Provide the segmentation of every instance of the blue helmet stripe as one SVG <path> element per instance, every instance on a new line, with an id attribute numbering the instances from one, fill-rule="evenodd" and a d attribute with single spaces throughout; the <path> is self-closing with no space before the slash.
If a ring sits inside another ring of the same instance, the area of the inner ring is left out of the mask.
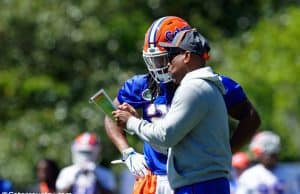
<path id="1" fill-rule="evenodd" d="M 158 26 L 168 17 L 163 17 L 159 19 L 153 23 L 149 32 L 148 39 L 149 48 L 154 47 L 156 47 L 156 38 L 157 30 Z"/>

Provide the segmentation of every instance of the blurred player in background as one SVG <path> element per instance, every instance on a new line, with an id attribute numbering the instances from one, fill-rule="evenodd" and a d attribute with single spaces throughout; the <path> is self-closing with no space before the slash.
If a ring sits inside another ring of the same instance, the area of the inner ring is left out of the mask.
<path id="1" fill-rule="evenodd" d="M 190 25 L 184 19 L 174 16 L 166 16 L 158 19 L 154 21 L 147 31 L 144 42 L 143 57 L 149 71 L 149 74 L 138 75 L 134 76 L 126 81 L 120 89 L 117 96 L 114 100 L 115 107 L 125 102 L 142 111 L 143 119 L 153 122 L 164 117 L 167 112 L 172 100 L 175 90 L 177 86 L 173 83 L 168 71 L 168 54 L 166 50 L 158 45 L 158 42 L 171 42 L 177 33 L 182 30 L 191 29 Z M 119 128 L 110 118 L 106 117 L 105 122 L 106 132 L 112 141 L 122 154 L 123 159 L 130 171 L 138 177 L 132 193 L 145 193 L 168 194 L 173 193 L 169 185 L 166 174 L 167 152 L 168 148 L 158 147 L 154 147 L 148 143 L 144 143 L 144 154 L 137 153 L 127 142 L 123 129 Z M 231 117 L 239 121 L 231 139 L 231 146 L 233 151 L 240 149 L 254 134 L 260 123 L 259 117 L 255 109 L 247 98 L 240 85 L 229 78 L 221 75 L 219 77 L 223 83 L 227 92 L 224 97 L 228 111 Z"/>
<path id="2" fill-rule="evenodd" d="M 0 178 L 0 192 L 3 193 L 8 193 L 13 192 L 13 186 L 11 181 L 7 179 Z"/>
<path id="3" fill-rule="evenodd" d="M 27 191 L 27 192 L 36 193 L 54 193 L 56 192 L 56 188 L 55 185 L 59 172 L 59 168 L 56 162 L 57 161 L 55 161 L 51 159 L 45 158 L 40 160 L 39 160 L 36 166 L 36 173 L 35 171 L 37 178 L 37 183 L 31 186 Z"/>
<path id="4" fill-rule="evenodd" d="M 257 194 L 292 194 L 295 192 L 288 192 L 287 188 L 286 175 L 282 174 L 282 170 L 278 164 L 278 156 L 280 148 L 280 137 L 276 134 L 270 131 L 262 131 L 255 135 L 250 144 L 250 149 L 258 163 L 255 165 L 244 171 L 238 180 L 238 185 L 237 189 L 236 194 L 246 194 L 250 193 Z"/>
<path id="5" fill-rule="evenodd" d="M 232 168 L 230 176 L 230 192 L 231 194 L 235 194 L 237 186 L 238 186 L 238 179 L 239 177 L 242 173 L 244 171 L 250 166 L 250 157 L 244 152 L 236 152 L 232 157 Z"/>
<path id="6" fill-rule="evenodd" d="M 113 194 L 116 190 L 116 186 L 115 177 L 113 173 L 108 169 L 96 164 L 101 149 L 100 142 L 94 134 L 90 133 L 83 133 L 78 136 L 74 141 L 71 147 L 73 164 L 62 169 L 60 173 L 56 182 L 56 187 L 58 192 L 77 194 Z"/>

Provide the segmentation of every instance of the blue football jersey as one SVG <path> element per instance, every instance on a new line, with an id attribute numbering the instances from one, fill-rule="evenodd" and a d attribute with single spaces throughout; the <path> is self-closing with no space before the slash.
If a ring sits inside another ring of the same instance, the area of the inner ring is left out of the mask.
<path id="1" fill-rule="evenodd" d="M 230 78 L 223 75 L 219 75 L 219 77 L 222 82 L 225 89 L 225 92 L 224 99 L 227 109 L 245 100 L 246 99 L 246 95 L 243 90 L 241 86 L 236 82 L 231 79 Z"/>
<path id="2" fill-rule="evenodd" d="M 150 75 L 146 74 L 141 75 L 137 75 L 126 81 L 120 89 L 118 93 L 117 98 L 120 104 L 126 102 L 132 106 L 137 109 L 141 109 L 143 114 L 143 119 L 147 120 L 150 122 L 155 122 L 156 119 L 161 119 L 167 113 L 169 108 L 175 91 L 170 85 L 166 84 L 160 84 L 160 94 L 152 99 L 151 92 L 149 89 L 149 83 Z M 163 148 L 152 145 L 145 142 L 144 145 L 144 153 L 146 160 L 148 166 L 153 173 L 159 175 L 166 175 L 166 170 L 167 156 L 166 154 L 167 148 Z M 227 108 L 239 103 L 246 99 L 246 96 L 242 88 L 239 84 L 227 77 L 219 74 L 220 79 L 225 87 L 226 92 L 224 98 Z"/>

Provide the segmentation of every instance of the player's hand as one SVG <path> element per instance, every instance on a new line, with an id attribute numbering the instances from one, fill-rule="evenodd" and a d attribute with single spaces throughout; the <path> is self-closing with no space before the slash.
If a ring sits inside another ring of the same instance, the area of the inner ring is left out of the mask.
<path id="1" fill-rule="evenodd" d="M 124 161 L 127 166 L 129 170 L 134 176 L 141 177 L 145 177 L 148 173 L 147 165 L 145 159 L 144 155 L 136 152 L 135 151 L 133 148 L 128 148 L 123 151 L 122 152 L 123 156 L 122 160 Z"/>

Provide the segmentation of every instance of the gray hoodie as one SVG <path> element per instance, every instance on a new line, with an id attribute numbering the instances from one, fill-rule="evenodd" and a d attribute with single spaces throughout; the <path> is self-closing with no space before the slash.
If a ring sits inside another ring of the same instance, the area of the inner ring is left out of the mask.
<path id="1" fill-rule="evenodd" d="M 169 111 L 164 118 L 157 122 L 151 123 L 131 116 L 127 123 L 127 130 L 133 132 L 145 141 L 159 146 L 170 147 L 168 155 L 167 171 L 170 184 L 173 189 L 192 184 L 223 177 L 227 178 L 231 165 L 231 153 L 229 141 L 229 132 L 227 112 L 225 104 L 222 95 L 225 91 L 221 81 L 216 73 L 215 75 L 210 67 L 203 67 L 185 75 L 176 91 Z"/>

